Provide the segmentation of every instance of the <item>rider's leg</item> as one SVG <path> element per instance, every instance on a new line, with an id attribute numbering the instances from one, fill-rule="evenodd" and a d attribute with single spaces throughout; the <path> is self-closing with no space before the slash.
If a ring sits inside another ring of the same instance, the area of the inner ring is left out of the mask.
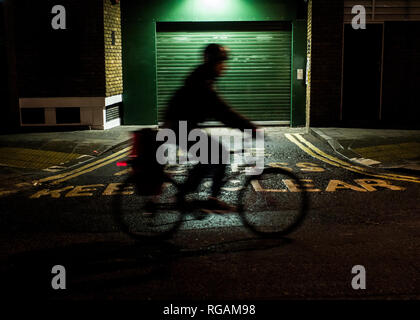
<path id="1" fill-rule="evenodd" d="M 211 193 L 212 197 L 216 198 L 218 197 L 223 186 L 225 182 L 226 169 L 228 162 L 229 164 L 230 155 L 226 148 L 217 140 L 211 137 L 210 138 L 210 144 L 213 145 L 213 148 L 218 148 L 218 154 L 215 155 L 215 158 L 217 158 L 217 164 L 212 164 L 212 179 L 213 181 Z M 214 152 L 214 149 L 211 150 Z"/>
<path id="2" fill-rule="evenodd" d="M 205 177 L 208 176 L 212 169 L 209 164 L 199 162 L 188 172 L 188 176 L 185 182 L 181 188 L 181 191 L 184 195 L 195 192 L 198 187 Z M 187 150 L 190 150 L 195 143 L 194 141 L 187 141 Z M 208 150 L 200 150 L 200 152 L 205 152 L 209 154 Z"/>
<path id="3" fill-rule="evenodd" d="M 218 139 L 208 136 L 209 141 L 208 146 L 208 164 L 200 163 L 190 170 L 186 181 L 180 189 L 180 194 L 182 196 L 195 191 L 206 176 L 210 174 L 213 182 L 211 192 L 212 197 L 217 198 L 224 184 L 224 179 L 226 172 L 227 163 L 229 163 L 230 155 L 224 146 L 220 143 Z M 188 142 L 188 149 L 189 149 L 192 142 Z"/>
<path id="4" fill-rule="evenodd" d="M 220 194 L 221 188 L 223 187 L 224 183 L 224 179 L 226 172 L 226 165 L 224 164 L 218 164 L 220 165 L 215 165 L 213 169 L 213 181 L 211 193 L 212 197 L 217 198 Z"/>
<path id="5" fill-rule="evenodd" d="M 183 195 L 194 192 L 211 169 L 210 165 L 203 164 L 199 163 L 192 168 L 188 174 L 188 176 L 185 182 L 180 188 L 181 193 L 183 193 Z"/>

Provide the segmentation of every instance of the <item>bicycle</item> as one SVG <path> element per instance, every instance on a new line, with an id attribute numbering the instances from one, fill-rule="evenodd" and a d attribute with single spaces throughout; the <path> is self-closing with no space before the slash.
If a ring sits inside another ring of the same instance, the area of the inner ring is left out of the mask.
<path id="1" fill-rule="evenodd" d="M 230 166 L 233 170 L 226 176 L 222 196 L 230 202 L 234 210 L 222 214 L 238 214 L 242 224 L 256 235 L 266 237 L 280 237 L 289 234 L 297 229 L 303 222 L 308 210 L 308 195 L 302 182 L 294 173 L 283 168 L 265 167 L 259 175 L 245 175 L 244 173 L 250 166 L 246 165 L 238 168 Z M 170 167 L 166 168 L 161 179 L 161 186 L 156 190 L 150 190 L 146 181 L 142 181 L 136 174 L 136 160 L 128 161 L 133 168 L 128 178 L 122 183 L 120 188 L 121 192 L 114 197 L 113 210 L 115 219 L 121 228 L 123 232 L 136 239 L 154 238 L 169 238 L 179 229 L 184 222 L 202 220 L 219 212 L 206 209 L 206 195 L 207 186 L 205 180 L 196 193 L 177 199 L 178 192 L 182 185 L 182 174 L 189 170 L 174 170 Z"/>

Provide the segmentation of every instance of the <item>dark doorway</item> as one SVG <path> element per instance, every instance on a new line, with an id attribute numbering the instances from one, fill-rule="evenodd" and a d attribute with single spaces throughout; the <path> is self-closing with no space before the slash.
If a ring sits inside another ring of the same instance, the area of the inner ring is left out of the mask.
<path id="1" fill-rule="evenodd" d="M 6 45 L 6 40 L 4 14 L 4 8 L 3 3 L 0 2 L 0 96 L 2 100 L 2 106 L 0 112 L 3 116 L 2 118 L 4 119 L 1 124 L 2 128 L 6 120 L 5 114 L 8 110 L 7 111 L 8 105 L 8 76 L 7 78 L 8 72 L 7 64 Z"/>
<path id="2" fill-rule="evenodd" d="M 418 115 L 419 103 L 418 95 L 420 91 L 420 43 L 419 39 L 420 29 L 420 22 L 385 22 L 385 29 L 384 52 L 383 97 L 382 118 L 387 127 L 415 129 L 419 129 L 420 125 Z"/>
<path id="3" fill-rule="evenodd" d="M 343 96 L 343 102 L 342 117 L 344 125 L 354 127 L 374 127 L 378 126 L 380 118 L 381 72 L 383 24 L 370 24 L 364 29 L 354 30 L 351 25 L 345 25 L 344 44 Z"/>

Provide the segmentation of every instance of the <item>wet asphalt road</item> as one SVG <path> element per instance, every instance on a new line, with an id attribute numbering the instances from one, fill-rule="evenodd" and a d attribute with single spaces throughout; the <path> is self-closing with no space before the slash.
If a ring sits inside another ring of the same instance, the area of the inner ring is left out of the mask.
<path id="1" fill-rule="evenodd" d="M 359 172 L 333 153 L 331 149 L 311 136 L 306 135 L 286 137 L 283 132 L 271 132 L 271 141 L 266 150 L 266 165 L 288 167 L 309 185 L 310 210 L 302 228 L 282 239 L 262 239 L 249 232 L 235 217 L 217 217 L 184 225 L 172 239 L 164 242 L 146 243 L 132 240 L 120 231 L 111 216 L 113 184 L 122 182 L 127 175 L 115 164 L 123 159 L 111 158 L 108 164 L 54 185 L 46 183 L 0 198 L 1 262 L 2 288 L 10 297 L 19 296 L 56 299 L 83 299 L 88 298 L 155 300 L 188 299 L 192 300 L 263 299 L 375 298 L 420 299 L 420 293 L 420 201 L 420 183 L 417 179 L 391 175 L 381 172 Z M 51 290 L 51 268 L 55 265 L 64 265 L 67 273 L 67 289 L 60 291 Z M 352 267 L 360 264 L 366 269 L 366 290 L 352 289 Z M 318 152 L 313 147 L 319 148 L 327 157 Z"/>

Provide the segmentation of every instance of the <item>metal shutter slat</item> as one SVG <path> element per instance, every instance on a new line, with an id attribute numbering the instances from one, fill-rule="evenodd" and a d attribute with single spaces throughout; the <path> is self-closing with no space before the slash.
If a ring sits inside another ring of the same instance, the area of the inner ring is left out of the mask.
<path id="1" fill-rule="evenodd" d="M 167 102 L 175 91 L 180 87 L 188 74 L 198 65 L 202 62 L 202 50 L 209 43 L 220 43 L 229 47 L 231 54 L 231 58 L 228 62 L 228 69 L 226 73 L 216 84 L 217 89 L 221 96 L 236 110 L 255 121 L 290 121 L 291 85 L 291 32 L 287 30 L 278 30 L 274 31 L 238 31 L 226 32 L 222 31 L 206 32 L 196 32 L 192 31 L 184 32 L 157 32 L 157 82 L 158 104 L 158 120 L 162 121 Z"/>

